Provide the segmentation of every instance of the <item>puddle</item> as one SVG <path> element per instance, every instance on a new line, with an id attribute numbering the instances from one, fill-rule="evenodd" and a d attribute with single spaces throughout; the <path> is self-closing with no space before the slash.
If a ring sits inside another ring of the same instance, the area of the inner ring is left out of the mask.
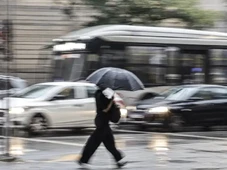
<path id="1" fill-rule="evenodd" d="M 189 149 L 192 150 L 191 153 L 203 152 L 210 153 L 227 153 L 227 150 L 215 150 L 217 151 L 213 150 L 205 150 L 193 149 Z"/>
<path id="2" fill-rule="evenodd" d="M 219 170 L 223 168 L 192 168 L 194 169 L 190 169 L 193 170 Z"/>
<path id="3" fill-rule="evenodd" d="M 196 161 L 192 161 L 182 160 L 169 160 L 170 163 L 192 163 Z"/>

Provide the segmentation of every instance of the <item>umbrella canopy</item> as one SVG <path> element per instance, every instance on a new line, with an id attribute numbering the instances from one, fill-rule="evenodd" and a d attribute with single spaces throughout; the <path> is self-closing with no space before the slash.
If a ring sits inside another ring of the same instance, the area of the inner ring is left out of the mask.
<path id="1" fill-rule="evenodd" d="M 94 72 L 89 76 L 88 76 L 86 80 L 88 81 L 104 88 L 106 88 L 108 87 L 114 90 L 124 90 L 133 91 L 145 89 L 143 84 L 136 75 L 133 74 L 133 73 L 123 69 L 115 68 L 111 67 L 107 67 L 98 70 Z"/>

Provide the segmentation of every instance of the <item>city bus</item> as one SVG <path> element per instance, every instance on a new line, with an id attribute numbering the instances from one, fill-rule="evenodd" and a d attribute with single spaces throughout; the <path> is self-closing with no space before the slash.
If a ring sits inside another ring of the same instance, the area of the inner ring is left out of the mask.
<path id="1" fill-rule="evenodd" d="M 218 32 L 196 30 L 176 28 L 121 25 L 100 25 L 71 32 L 59 38 L 53 39 L 53 57 L 54 61 L 53 74 L 53 81 L 75 81 L 84 79 L 95 70 L 105 67 L 116 67 L 126 69 L 132 72 L 139 77 L 146 87 L 165 85 L 172 85 L 194 83 L 204 83 L 227 84 L 227 34 Z"/>

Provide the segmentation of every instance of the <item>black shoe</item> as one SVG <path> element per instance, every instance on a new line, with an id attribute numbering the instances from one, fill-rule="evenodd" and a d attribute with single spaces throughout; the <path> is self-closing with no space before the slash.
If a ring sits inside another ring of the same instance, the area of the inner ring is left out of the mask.
<path id="1" fill-rule="evenodd" d="M 120 168 L 124 167 L 128 162 L 126 161 L 120 161 L 118 162 L 117 163 L 117 167 Z"/>

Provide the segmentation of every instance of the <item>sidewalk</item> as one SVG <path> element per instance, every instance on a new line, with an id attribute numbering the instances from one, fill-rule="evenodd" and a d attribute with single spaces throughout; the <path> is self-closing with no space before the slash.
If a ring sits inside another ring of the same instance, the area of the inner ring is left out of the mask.
<path id="1" fill-rule="evenodd" d="M 129 164 L 123 169 L 138 170 L 190 170 L 202 170 L 221 169 L 226 170 L 227 166 L 226 162 L 227 156 L 227 148 L 226 141 L 222 141 L 205 139 L 195 139 L 179 137 L 170 137 L 161 135 L 157 136 L 149 136 L 135 135 L 131 137 L 122 135 L 123 137 L 116 136 L 117 145 L 125 154 Z M 25 145 L 20 148 L 20 142 L 14 145 L 14 154 L 18 156 L 18 161 L 9 163 L 4 162 L 0 162 L 0 169 L 4 170 L 74 170 L 80 167 L 75 162 L 80 156 L 79 154 L 86 139 L 86 137 L 82 137 L 75 140 L 68 139 L 46 142 L 45 140 L 33 139 L 26 141 Z M 91 161 L 92 169 L 113 169 L 115 168 L 113 160 L 111 159 L 111 155 L 101 146 L 94 156 Z M 37 140 L 36 142 L 32 140 Z"/>

